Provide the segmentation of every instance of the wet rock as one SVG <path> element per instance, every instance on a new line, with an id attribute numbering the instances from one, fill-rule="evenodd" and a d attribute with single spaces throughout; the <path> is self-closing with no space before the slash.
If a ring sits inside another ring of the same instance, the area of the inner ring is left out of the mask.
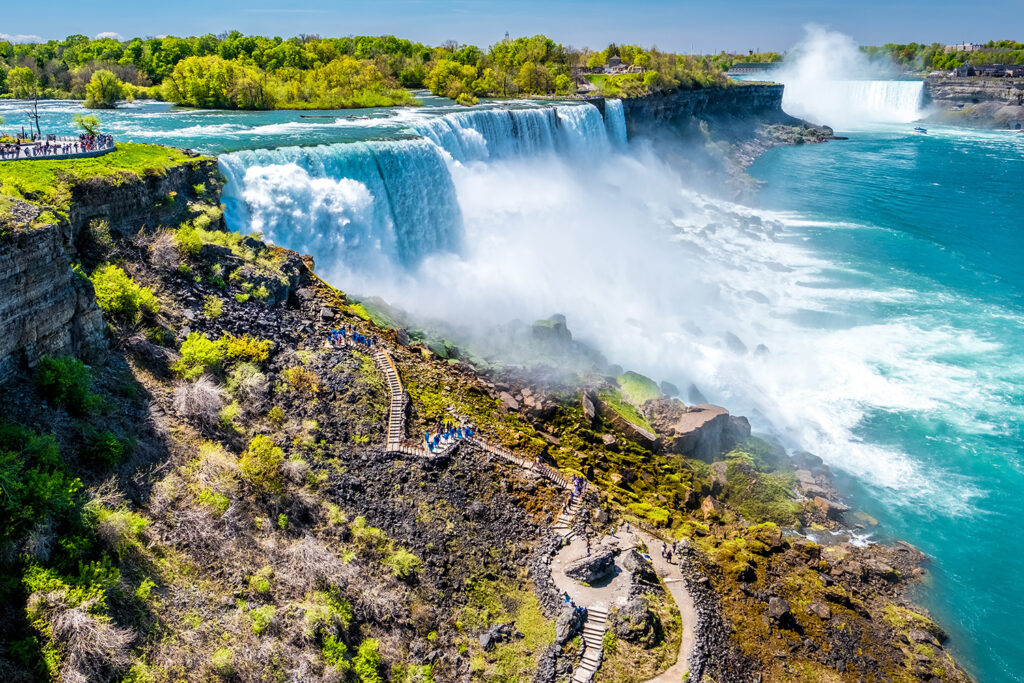
<path id="1" fill-rule="evenodd" d="M 713 486 L 716 490 L 724 489 L 728 482 L 727 472 L 728 464 L 724 461 L 711 463 L 710 469 Z"/>
<path id="2" fill-rule="evenodd" d="M 705 520 L 706 520 L 723 510 L 721 505 L 713 496 L 706 496 L 701 504 L 701 510 Z"/>

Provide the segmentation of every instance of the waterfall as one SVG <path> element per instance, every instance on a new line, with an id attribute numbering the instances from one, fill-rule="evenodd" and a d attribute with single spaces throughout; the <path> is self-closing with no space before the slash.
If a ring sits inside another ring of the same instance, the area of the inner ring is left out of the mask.
<path id="1" fill-rule="evenodd" d="M 842 128 L 855 128 L 865 124 L 882 123 L 907 123 L 920 119 L 924 89 L 923 81 L 909 80 L 811 80 L 779 78 L 786 84 L 783 107 L 787 113 L 819 123 Z"/>
<path id="2" fill-rule="evenodd" d="M 613 121 L 607 124 L 596 107 L 589 105 L 564 105 L 549 107 L 475 109 L 418 118 L 409 128 L 418 138 L 244 151 L 220 156 L 220 168 L 228 180 L 223 193 L 227 224 L 235 230 L 262 232 L 273 243 L 313 255 L 319 265 L 338 271 L 413 270 L 432 254 L 458 251 L 463 237 L 462 213 L 452 178 L 452 167 L 552 154 L 576 159 L 601 157 L 626 138 L 620 102 Z"/>
<path id="3" fill-rule="evenodd" d="M 613 144 L 624 145 L 627 141 L 627 135 L 624 111 L 622 101 L 618 99 L 605 100 L 605 122 L 607 129 L 609 138 Z"/>

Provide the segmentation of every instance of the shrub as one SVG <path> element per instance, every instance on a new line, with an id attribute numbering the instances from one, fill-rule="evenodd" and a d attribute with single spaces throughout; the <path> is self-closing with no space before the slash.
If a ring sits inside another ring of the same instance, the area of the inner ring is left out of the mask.
<path id="1" fill-rule="evenodd" d="M 369 526 L 364 516 L 360 515 L 354 520 L 350 526 L 350 530 L 353 542 L 363 550 L 380 551 L 391 541 L 384 531 L 375 527 Z"/>
<path id="2" fill-rule="evenodd" d="M 67 473 L 60 458 L 57 443 L 52 435 L 40 435 L 25 428 L 0 422 L 0 532 L 0 542 L 16 537 L 32 526 L 43 524 L 52 517 L 69 513 L 76 505 L 77 495 L 82 486 L 80 480 Z"/>
<path id="3" fill-rule="evenodd" d="M 378 646 L 376 639 L 368 638 L 359 645 L 357 652 L 352 661 L 352 666 L 360 683 L 382 683 L 382 678 L 379 671 L 381 661 Z"/>
<path id="4" fill-rule="evenodd" d="M 322 387 L 319 376 L 314 372 L 300 366 L 296 366 L 285 369 L 284 374 L 285 380 L 294 391 L 304 394 L 315 395 L 321 391 Z"/>
<path id="5" fill-rule="evenodd" d="M 345 658 L 347 647 L 336 635 L 330 634 L 324 638 L 321 650 L 326 663 L 334 667 L 340 671 L 346 671 L 348 667 L 348 663 Z"/>
<path id="6" fill-rule="evenodd" d="M 30 597 L 29 610 L 34 617 L 33 624 L 48 637 L 49 642 L 43 650 L 58 663 L 57 679 L 67 681 L 91 681 L 110 680 L 110 672 L 124 672 L 131 664 L 129 647 L 134 635 L 131 631 L 114 627 L 104 615 L 95 613 L 96 603 L 89 601 L 72 606 L 65 592 L 51 592 L 46 594 L 36 593 Z"/>
<path id="7" fill-rule="evenodd" d="M 327 591 L 314 591 L 307 596 L 307 600 L 303 605 L 304 612 L 303 621 L 303 630 L 306 637 L 312 639 L 319 634 L 324 636 L 333 635 L 348 628 L 353 620 L 353 614 L 351 606 L 347 600 L 341 596 L 338 587 L 333 587 Z"/>
<path id="8" fill-rule="evenodd" d="M 234 297 L 237 303 L 244 304 L 248 302 L 250 295 L 246 293 L 235 293 Z"/>
<path id="9" fill-rule="evenodd" d="M 155 296 L 150 288 L 138 286 L 120 267 L 108 264 L 96 270 L 90 278 L 95 289 L 97 303 L 102 310 L 117 320 L 130 324 L 137 322 L 141 315 L 152 315 L 158 312 L 159 305 Z"/>
<path id="10" fill-rule="evenodd" d="M 203 310 L 204 314 L 207 318 L 214 319 L 219 318 L 223 312 L 223 302 L 220 298 L 210 295 L 205 297 Z"/>
<path id="11" fill-rule="evenodd" d="M 210 428 L 219 423 L 221 409 L 223 408 L 225 399 L 223 390 L 208 376 L 202 376 L 192 383 L 186 382 L 179 383 L 174 392 L 172 406 L 178 414 L 202 428 Z"/>
<path id="12" fill-rule="evenodd" d="M 149 520 L 123 507 L 111 509 L 101 505 L 94 508 L 94 513 L 97 524 L 97 534 L 120 558 L 130 549 L 138 546 L 140 537 L 149 525 Z"/>
<path id="13" fill-rule="evenodd" d="M 83 432 L 83 445 L 81 451 L 82 459 L 90 466 L 106 468 L 116 465 L 128 451 L 128 447 L 110 430 L 98 430 L 90 425 Z"/>
<path id="14" fill-rule="evenodd" d="M 263 634 L 273 623 L 276 611 L 275 607 L 271 605 L 266 605 L 252 610 L 249 615 L 253 622 L 252 630 L 255 635 L 259 636 Z"/>
<path id="15" fill-rule="evenodd" d="M 238 336 L 226 335 L 222 338 L 228 359 L 255 363 L 261 363 L 267 360 L 274 344 L 271 340 L 261 339 L 247 335 Z"/>
<path id="16" fill-rule="evenodd" d="M 270 422 L 279 428 L 284 424 L 286 417 L 283 409 L 279 406 L 273 406 L 268 412 L 267 417 Z"/>
<path id="17" fill-rule="evenodd" d="M 280 492 L 282 488 L 281 465 L 284 459 L 284 454 L 282 449 L 274 444 L 270 438 L 262 435 L 258 435 L 250 441 L 248 448 L 242 455 L 239 462 L 239 470 L 243 477 L 256 488 L 264 492 Z"/>
<path id="18" fill-rule="evenodd" d="M 90 392 L 91 380 L 89 368 L 79 360 L 69 356 L 53 358 L 48 356 L 41 360 L 36 371 L 36 382 L 41 392 L 47 399 L 76 413 L 88 412 L 98 399 Z"/>
<path id="19" fill-rule="evenodd" d="M 224 407 L 218 414 L 218 422 L 221 428 L 226 429 L 233 429 L 235 418 L 236 420 L 241 411 L 241 405 L 236 401 Z"/>
<path id="20" fill-rule="evenodd" d="M 161 230 L 153 240 L 149 247 L 151 263 L 159 269 L 167 271 L 174 270 L 178 265 L 178 256 L 175 246 L 174 234 L 167 230 Z"/>
<path id="21" fill-rule="evenodd" d="M 389 554 L 383 562 L 385 566 L 389 567 L 394 575 L 401 580 L 405 580 L 413 577 L 422 563 L 419 557 L 404 548 L 400 548 Z"/>
<path id="22" fill-rule="evenodd" d="M 228 678 L 233 676 L 235 671 L 234 662 L 234 654 L 232 648 L 222 648 L 213 653 L 211 660 L 211 664 L 215 673 L 223 677 Z"/>
<path id="23" fill-rule="evenodd" d="M 218 372 L 221 368 L 225 358 L 224 344 L 219 340 L 215 341 L 198 332 L 192 332 L 182 344 L 180 349 L 181 357 L 174 365 L 174 370 L 186 379 L 193 379 L 202 375 L 207 372 Z"/>
<path id="24" fill-rule="evenodd" d="M 272 567 L 265 566 L 249 577 L 249 586 L 250 590 L 257 594 L 264 595 L 268 594 L 271 590 L 274 573 Z"/>
<path id="25" fill-rule="evenodd" d="M 254 408 L 252 404 L 257 404 L 265 399 L 269 386 L 267 378 L 256 366 L 250 363 L 239 363 L 230 374 L 226 383 L 228 391 L 237 399 L 246 403 L 248 412 L 252 412 Z"/>
<path id="26" fill-rule="evenodd" d="M 279 513 L 277 521 L 277 526 L 282 530 L 287 530 L 289 524 L 289 520 L 287 515 L 283 513 Z"/>

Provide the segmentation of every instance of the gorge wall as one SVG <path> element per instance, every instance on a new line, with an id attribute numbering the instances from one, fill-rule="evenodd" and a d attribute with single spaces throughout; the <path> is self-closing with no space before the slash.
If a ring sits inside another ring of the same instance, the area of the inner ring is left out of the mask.
<path id="1" fill-rule="evenodd" d="M 0 323 L 0 381 L 6 380 L 21 366 L 33 367 L 43 356 L 72 354 L 87 358 L 104 344 L 104 326 L 89 280 L 73 270 L 89 238 L 88 226 L 95 220 L 106 221 L 112 235 L 123 235 L 163 225 L 177 225 L 187 213 L 189 199 L 197 197 L 197 187 L 202 192 L 213 191 L 220 180 L 213 160 L 195 160 L 158 173 L 124 174 L 111 178 L 96 178 L 77 183 L 71 189 L 72 203 L 68 214 L 51 221 L 41 220 L 42 208 L 26 202 L 11 199 L 11 219 L 0 237 Z"/>
<path id="2" fill-rule="evenodd" d="M 931 119 L 946 123 L 983 127 L 1020 129 L 1024 128 L 1024 79 L 998 78 L 954 78 L 946 76 L 929 76 L 925 82 L 926 104 L 933 108 Z"/>
<path id="3" fill-rule="evenodd" d="M 652 94 L 641 98 L 623 99 L 623 106 L 628 134 L 632 135 L 655 126 L 685 122 L 697 118 L 724 117 L 735 119 L 756 119 L 768 123 L 795 123 L 799 122 L 782 111 L 783 84 L 752 84 L 748 85 L 736 85 L 726 88 L 714 88 L 695 90 L 678 90 L 670 92 Z"/>

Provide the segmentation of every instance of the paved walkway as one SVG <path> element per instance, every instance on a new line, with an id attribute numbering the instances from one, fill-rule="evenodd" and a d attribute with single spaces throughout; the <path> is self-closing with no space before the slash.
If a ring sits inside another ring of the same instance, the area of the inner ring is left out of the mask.
<path id="1" fill-rule="evenodd" d="M 577 605 L 587 608 L 588 615 L 583 628 L 584 653 L 580 664 L 573 673 L 573 683 L 589 683 L 599 668 L 603 657 L 603 643 L 609 609 L 626 605 L 633 575 L 619 569 L 606 581 L 586 586 L 565 575 L 566 565 L 586 555 L 586 540 L 575 535 L 571 525 L 583 504 L 581 495 L 567 500 L 553 530 L 567 542 L 554 557 L 551 570 L 553 582 L 561 592 L 569 595 Z M 679 683 L 689 670 L 688 663 L 696 642 L 695 628 L 697 616 L 693 601 L 686 588 L 680 565 L 667 562 L 659 552 L 662 542 L 646 532 L 634 528 L 628 533 L 623 529 L 603 541 L 626 550 L 643 543 L 647 546 L 654 569 L 663 580 L 682 616 L 682 636 L 676 664 L 645 683 Z M 381 346 L 372 351 L 373 360 L 385 377 L 390 395 L 387 438 L 387 451 L 422 457 L 433 457 L 437 454 L 405 441 L 405 411 L 407 398 L 396 366 L 390 355 Z M 515 465 L 534 472 L 567 490 L 573 489 L 571 480 L 547 465 L 522 457 L 475 436 L 466 440 L 479 447 Z M 443 452 L 448 452 L 459 444 L 455 441 Z"/>

